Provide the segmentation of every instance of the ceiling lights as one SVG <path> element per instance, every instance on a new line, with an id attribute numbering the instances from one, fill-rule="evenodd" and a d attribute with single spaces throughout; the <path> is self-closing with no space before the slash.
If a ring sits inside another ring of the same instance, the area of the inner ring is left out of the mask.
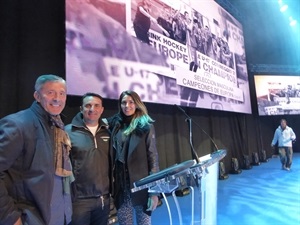
<path id="1" fill-rule="evenodd" d="M 297 25 L 297 20 L 292 17 L 291 12 L 289 12 L 288 8 L 289 10 L 289 8 L 286 2 L 283 1 L 285 0 L 278 0 L 279 8 L 281 12 L 287 14 L 288 18 L 289 18 L 289 22 L 290 26 L 294 27 L 295 26 Z"/>

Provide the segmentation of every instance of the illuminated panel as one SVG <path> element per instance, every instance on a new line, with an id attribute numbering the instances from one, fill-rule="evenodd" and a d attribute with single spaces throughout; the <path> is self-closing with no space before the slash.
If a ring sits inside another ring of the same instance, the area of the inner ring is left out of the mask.
<path id="1" fill-rule="evenodd" d="M 255 83 L 256 95 L 258 107 L 258 114 L 261 116 L 277 115 L 296 114 L 300 114 L 300 76 L 282 75 L 255 75 L 254 78 Z"/>
<path id="2" fill-rule="evenodd" d="M 164 104 L 175 104 L 183 106 L 246 113 L 251 113 L 248 76 L 246 63 L 243 32 L 241 24 L 214 1 L 180 0 L 151 1 L 129 0 L 94 1 L 66 0 L 66 76 L 69 95 L 81 95 L 87 92 L 95 92 L 108 99 L 117 99 L 122 91 L 129 89 L 139 93 L 143 101 Z"/>

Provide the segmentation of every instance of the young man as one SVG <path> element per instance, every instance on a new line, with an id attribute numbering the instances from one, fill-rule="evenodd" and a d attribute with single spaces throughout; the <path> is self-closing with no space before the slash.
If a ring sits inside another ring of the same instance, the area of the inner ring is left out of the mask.
<path id="1" fill-rule="evenodd" d="M 75 176 L 75 180 L 72 185 L 73 197 L 73 208 L 72 225 L 80 225 L 84 224 L 97 225 L 107 225 L 110 209 L 110 164 L 109 149 L 110 137 L 107 124 L 106 124 L 100 119 L 104 109 L 101 96 L 94 93 L 86 93 L 82 98 L 82 104 L 80 107 L 80 112 L 73 118 L 72 123 L 66 126 L 66 130 L 70 136 L 72 148 L 70 156 L 73 167 L 73 171 Z"/>
<path id="2" fill-rule="evenodd" d="M 53 75 L 42 75 L 36 80 L 34 96 L 35 100 L 30 108 L 24 110 L 7 116 L 0 120 L 0 224 L 9 224 L 20 225 L 25 224 L 52 225 L 64 225 L 70 222 L 72 210 L 69 185 L 72 177 L 71 165 L 68 156 L 70 148 L 70 142 L 67 135 L 63 129 L 63 125 L 59 115 L 65 107 L 67 93 L 65 80 L 60 77 Z"/>

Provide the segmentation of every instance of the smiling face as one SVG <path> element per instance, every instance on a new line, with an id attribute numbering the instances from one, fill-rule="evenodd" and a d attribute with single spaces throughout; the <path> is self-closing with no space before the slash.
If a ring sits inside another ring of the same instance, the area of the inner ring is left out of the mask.
<path id="1" fill-rule="evenodd" d="M 88 96 L 83 99 L 83 103 L 81 107 L 81 113 L 82 111 L 84 121 L 86 125 L 91 126 L 97 126 L 99 122 L 99 120 L 104 110 L 104 108 L 102 105 L 102 100 L 99 98 L 95 96 Z"/>
<path id="2" fill-rule="evenodd" d="M 134 115 L 134 114 L 136 110 L 136 105 L 132 97 L 128 95 L 126 95 L 122 98 L 121 103 L 121 107 L 122 111 L 126 116 L 130 116 Z"/>
<path id="3" fill-rule="evenodd" d="M 34 97 L 41 105 L 49 114 L 53 115 L 57 115 L 61 113 L 65 106 L 67 93 L 66 92 L 66 86 L 64 82 L 58 81 L 50 81 L 45 83 L 44 83 L 42 87 L 37 91 L 34 92 Z"/>

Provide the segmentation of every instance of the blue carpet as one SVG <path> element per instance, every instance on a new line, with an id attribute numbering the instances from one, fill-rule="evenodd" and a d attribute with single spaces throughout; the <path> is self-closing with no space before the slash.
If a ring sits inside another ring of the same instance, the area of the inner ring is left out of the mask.
<path id="1" fill-rule="evenodd" d="M 272 158 L 267 162 L 248 170 L 243 170 L 241 174 L 235 175 L 230 174 L 227 180 L 218 181 L 218 200 L 217 221 L 218 225 L 300 225 L 300 153 L 294 153 L 292 168 L 289 172 L 281 169 L 281 164 L 278 158 Z"/>
<path id="2" fill-rule="evenodd" d="M 258 166 L 254 166 L 249 170 L 242 170 L 242 173 L 236 175 L 230 174 L 228 179 L 218 181 L 217 217 L 217 225 L 296 225 L 300 225 L 300 153 L 295 153 L 293 159 L 293 163 L 290 171 L 281 170 L 281 166 L 279 158 L 271 158 L 268 162 L 262 163 Z M 181 210 L 183 225 L 191 225 L 191 194 L 178 198 Z M 167 209 L 163 200 L 163 205 L 158 208 L 153 212 L 152 219 L 152 225 L 168 225 L 170 222 Z M 195 188 L 195 206 L 194 225 L 200 225 L 200 202 L 198 194 L 199 190 Z M 178 225 L 179 221 L 178 216 L 173 198 L 169 195 L 168 199 L 171 209 L 173 225 Z M 216 224 L 206 224 L 209 225 L 216 225 Z"/>
<path id="3" fill-rule="evenodd" d="M 269 161 L 256 166 L 249 170 L 242 170 L 242 173 L 236 175 L 230 174 L 228 179 L 218 181 L 217 218 L 217 224 L 204 224 L 207 225 L 300 225 L 300 153 L 295 153 L 293 159 L 293 163 L 290 171 L 281 170 L 281 166 L 279 158 L 271 158 Z M 192 198 L 190 193 L 188 195 L 176 198 L 179 203 L 181 212 L 183 225 L 191 225 L 191 206 Z M 169 225 L 170 221 L 165 201 L 162 200 L 163 204 L 154 211 L 152 215 L 152 225 Z M 200 225 L 200 221 L 201 203 L 199 195 L 199 189 L 195 188 L 195 204 L 194 225 Z M 172 217 L 173 225 L 179 225 L 179 219 L 175 204 L 172 196 L 168 196 L 167 199 L 170 205 Z"/>

